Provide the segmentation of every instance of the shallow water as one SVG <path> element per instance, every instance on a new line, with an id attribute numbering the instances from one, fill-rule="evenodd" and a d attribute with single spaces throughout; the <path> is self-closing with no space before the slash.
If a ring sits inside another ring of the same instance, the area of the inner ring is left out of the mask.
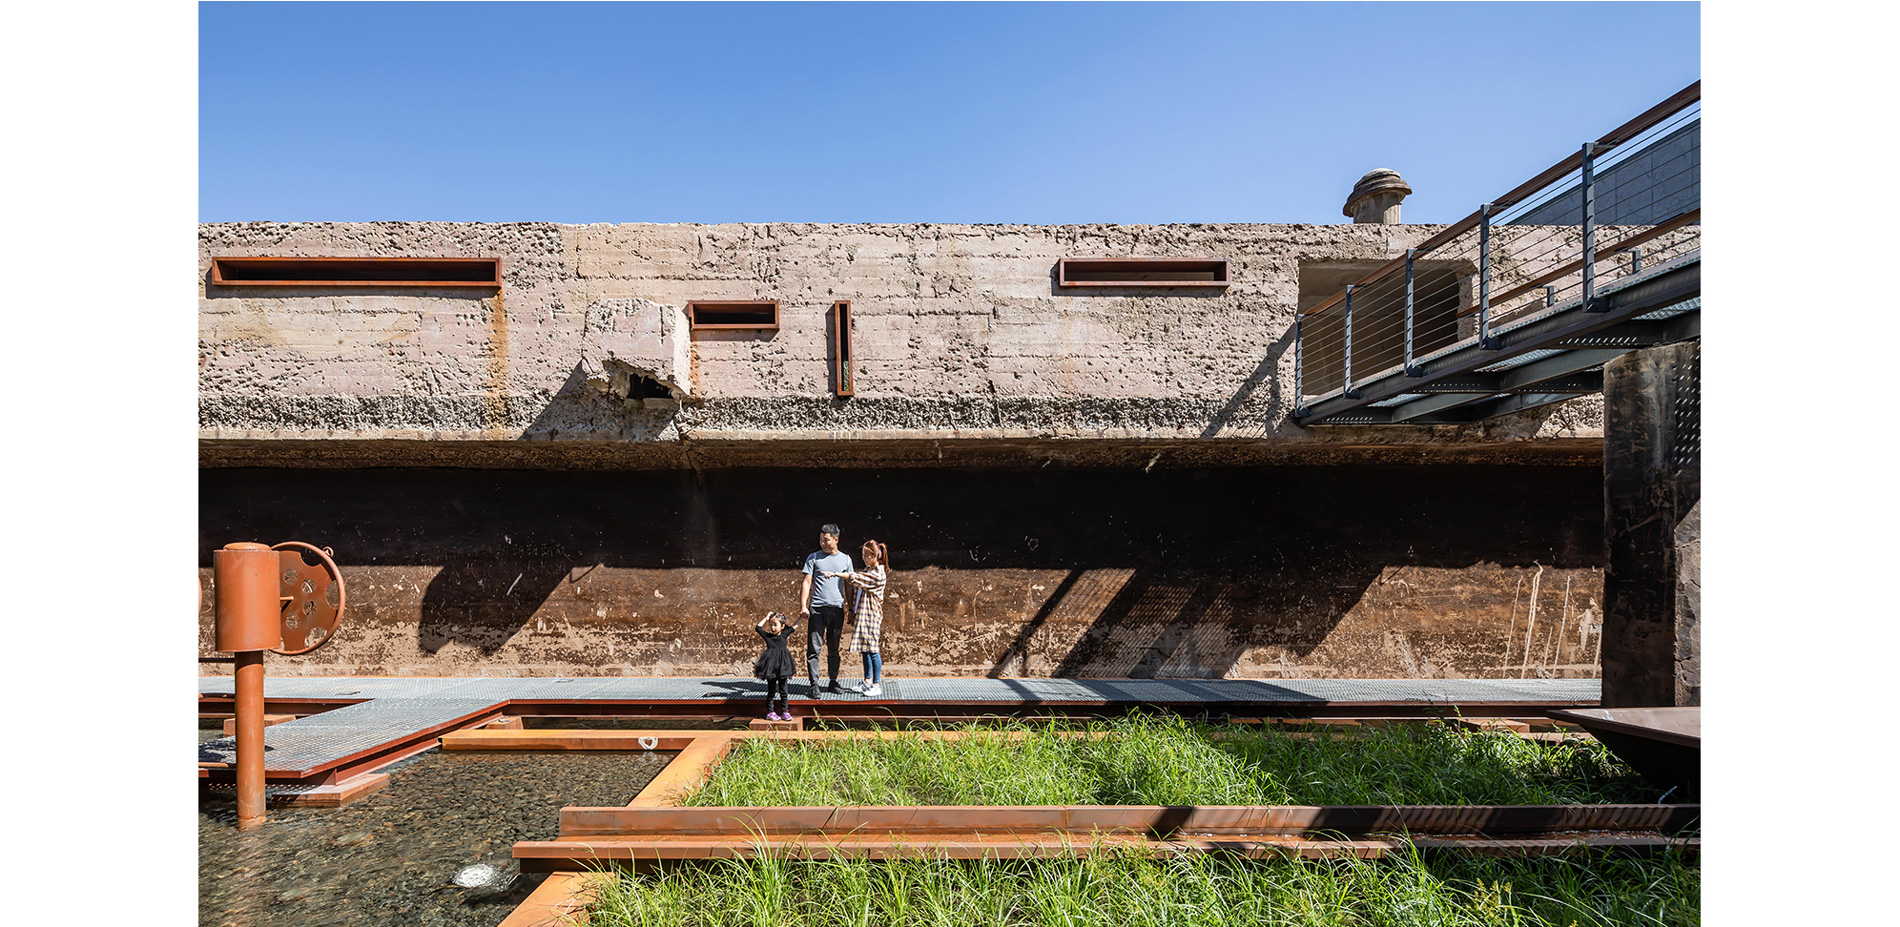
<path id="1" fill-rule="evenodd" d="M 515 841 L 553 839 L 558 833 L 558 810 L 564 805 L 624 805 L 672 759 L 674 753 L 469 753 L 432 751 L 388 768 L 392 780 L 383 790 L 340 809 L 269 808 L 269 821 L 256 831 L 237 832 L 235 802 L 227 796 L 201 796 L 199 807 L 199 924 L 238 927 L 364 927 L 390 925 L 430 927 L 494 927 L 543 879 L 521 873 L 510 852 Z M 499 872 L 488 886 L 463 889 L 452 882 L 459 870 L 485 863 Z"/>

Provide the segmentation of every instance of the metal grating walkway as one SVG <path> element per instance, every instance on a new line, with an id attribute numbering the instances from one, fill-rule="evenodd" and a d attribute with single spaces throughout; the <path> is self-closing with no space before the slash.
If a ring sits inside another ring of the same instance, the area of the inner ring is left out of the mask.
<path id="1" fill-rule="evenodd" d="M 326 677 L 270 677 L 265 680 L 266 699 L 331 701 L 363 698 L 362 702 L 269 727 L 265 732 L 267 770 L 275 777 L 303 777 L 414 738 L 426 731 L 485 715 L 516 701 L 611 705 L 615 703 L 691 704 L 743 713 L 756 710 L 765 693 L 762 680 L 728 677 L 432 678 Z M 876 699 L 850 694 L 806 698 L 803 682 L 793 681 L 794 704 L 859 714 L 961 705 L 1032 706 L 1152 706 L 1177 710 L 1217 706 L 1265 712 L 1308 709 L 1322 705 L 1411 706 L 1421 708 L 1479 705 L 1535 705 L 1545 707 L 1592 707 L 1599 701 L 1599 679 L 1419 680 L 1032 679 L 914 678 L 885 680 L 883 695 Z M 235 747 L 230 737 L 200 744 L 200 762 L 233 763 Z M 205 696 L 231 696 L 233 677 L 199 677 L 199 693 Z"/>

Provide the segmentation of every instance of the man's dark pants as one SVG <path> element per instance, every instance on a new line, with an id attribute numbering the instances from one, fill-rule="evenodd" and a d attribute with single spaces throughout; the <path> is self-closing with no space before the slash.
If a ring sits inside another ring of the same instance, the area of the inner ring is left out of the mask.
<path id="1" fill-rule="evenodd" d="M 814 687 L 818 686 L 819 652 L 822 646 L 827 649 L 828 681 L 836 683 L 841 663 L 840 653 L 841 639 L 844 621 L 844 610 L 842 606 L 813 605 L 811 609 L 811 615 L 808 633 L 807 659 L 809 682 Z"/>

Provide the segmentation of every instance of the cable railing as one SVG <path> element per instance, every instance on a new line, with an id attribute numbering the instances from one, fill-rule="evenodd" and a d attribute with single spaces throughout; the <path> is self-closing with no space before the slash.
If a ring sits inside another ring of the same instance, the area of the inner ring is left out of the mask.
<path id="1" fill-rule="evenodd" d="M 1498 198 L 1299 315 L 1296 322 L 1296 418 L 1309 419 L 1317 402 L 1334 411 L 1366 400 L 1366 385 L 1402 378 L 1421 382 L 1432 374 L 1432 359 L 1468 350 L 1507 352 L 1502 334 L 1556 312 L 1601 312 L 1610 307 L 1603 294 L 1700 257 L 1700 112 L 1699 81 Z"/>

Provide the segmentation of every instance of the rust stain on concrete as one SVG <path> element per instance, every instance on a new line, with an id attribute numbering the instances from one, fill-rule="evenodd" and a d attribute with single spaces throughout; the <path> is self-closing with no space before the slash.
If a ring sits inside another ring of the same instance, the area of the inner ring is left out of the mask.
<path id="1" fill-rule="evenodd" d="M 509 438 L 506 392 L 507 385 L 508 323 L 502 292 L 498 290 L 495 294 L 490 312 L 487 364 L 487 381 L 484 386 L 483 409 L 483 438 L 491 440 Z"/>

